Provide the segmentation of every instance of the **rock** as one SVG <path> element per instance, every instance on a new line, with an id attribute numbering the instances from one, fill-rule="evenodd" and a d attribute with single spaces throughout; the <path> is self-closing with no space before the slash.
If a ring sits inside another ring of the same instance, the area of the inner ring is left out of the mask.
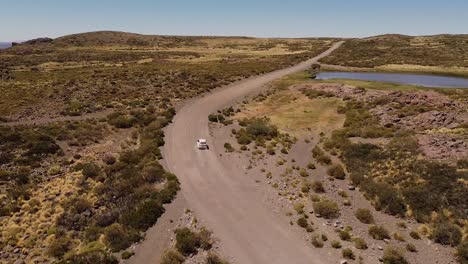
<path id="1" fill-rule="evenodd" d="M 13 254 L 14 252 L 15 254 L 20 252 L 20 248 L 16 248 L 13 250 Z"/>
<path id="2" fill-rule="evenodd" d="M 349 262 L 346 260 L 342 260 L 338 263 L 342 264 L 346 264 Z"/>
<path id="3" fill-rule="evenodd" d="M 355 190 L 355 186 L 353 185 L 349 185 L 348 188 L 348 190 L 352 190 L 351 191 Z"/>
<path id="4" fill-rule="evenodd" d="M 378 248 L 379 250 L 383 250 L 383 247 L 379 245 Z"/>

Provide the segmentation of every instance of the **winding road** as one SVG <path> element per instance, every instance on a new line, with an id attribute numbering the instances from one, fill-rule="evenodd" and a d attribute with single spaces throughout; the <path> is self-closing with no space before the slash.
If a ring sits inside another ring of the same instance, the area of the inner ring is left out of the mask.
<path id="1" fill-rule="evenodd" d="M 328 263 L 317 253 L 311 249 L 309 244 L 291 230 L 289 223 L 281 220 L 269 209 L 262 202 L 262 196 L 253 188 L 251 179 L 242 177 L 243 173 L 229 170 L 219 161 L 219 155 L 225 150 L 212 148 L 206 152 L 195 149 L 195 140 L 201 137 L 206 138 L 209 142 L 213 142 L 208 129 L 208 115 L 252 93 L 265 84 L 289 74 L 305 70 L 320 59 L 328 55 L 340 46 L 342 41 L 333 45 L 330 49 L 316 57 L 292 67 L 276 71 L 235 83 L 198 99 L 190 101 L 176 115 L 166 134 L 166 143 L 163 153 L 168 169 L 179 177 L 182 188 L 181 192 L 188 204 L 221 241 L 223 249 L 222 253 L 231 258 L 238 264 L 283 264 L 287 263 L 302 264 L 317 264 Z"/>

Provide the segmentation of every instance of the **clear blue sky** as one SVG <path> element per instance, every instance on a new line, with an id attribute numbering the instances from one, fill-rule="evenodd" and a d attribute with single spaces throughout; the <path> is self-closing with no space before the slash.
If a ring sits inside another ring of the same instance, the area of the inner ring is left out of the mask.
<path id="1" fill-rule="evenodd" d="M 0 0 L 0 41 L 23 40 L 44 36 L 56 37 L 73 33 L 102 30 L 114 30 L 150 34 L 187 35 L 241 35 L 267 37 L 308 37 L 325 36 L 360 37 L 388 33 L 398 33 L 416 35 L 447 33 L 468 33 L 468 0 L 437 1 L 431 0 L 324 0 L 320 1 L 314 0 L 180 0 L 48 0 Z"/>

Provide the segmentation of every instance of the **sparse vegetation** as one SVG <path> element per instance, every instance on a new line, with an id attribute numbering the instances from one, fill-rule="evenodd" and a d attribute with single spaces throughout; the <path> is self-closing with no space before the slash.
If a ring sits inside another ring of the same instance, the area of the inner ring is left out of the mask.
<path id="1" fill-rule="evenodd" d="M 379 240 L 390 239 L 390 237 L 389 233 L 385 227 L 384 226 L 370 225 L 368 229 L 369 235 L 373 238 Z"/>
<path id="2" fill-rule="evenodd" d="M 383 259 L 383 263 L 386 264 L 408 264 L 408 262 L 405 258 L 401 250 L 398 249 L 393 247 L 387 247 L 384 251 Z"/>
<path id="3" fill-rule="evenodd" d="M 372 214 L 370 210 L 368 209 L 362 208 L 358 208 L 355 213 L 356 218 L 361 222 L 367 224 L 372 224 L 375 222 Z"/>
<path id="4" fill-rule="evenodd" d="M 329 200 L 323 199 L 321 201 L 315 202 L 313 204 L 314 211 L 321 216 L 325 218 L 330 219 L 336 218 L 340 215 L 340 211 L 337 203 L 334 202 Z"/>
<path id="5" fill-rule="evenodd" d="M 346 248 L 342 250 L 342 255 L 344 258 L 354 260 L 356 258 L 354 253 L 350 248 Z"/>

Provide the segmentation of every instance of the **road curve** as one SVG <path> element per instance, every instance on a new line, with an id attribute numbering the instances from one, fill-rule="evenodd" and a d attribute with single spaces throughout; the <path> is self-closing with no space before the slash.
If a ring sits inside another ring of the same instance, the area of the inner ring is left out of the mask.
<path id="1" fill-rule="evenodd" d="M 245 80 L 231 85 L 188 103 L 180 110 L 167 130 L 166 143 L 163 153 L 168 169 L 178 177 L 181 182 L 181 191 L 189 206 L 206 224 L 221 241 L 223 252 L 226 256 L 233 258 L 234 262 L 240 264 L 283 264 L 287 263 L 302 264 L 321 264 L 327 262 L 314 252 L 306 242 L 290 230 L 289 222 L 282 221 L 270 210 L 263 205 L 261 195 L 253 188 L 251 179 L 244 178 L 242 173 L 228 170 L 219 162 L 218 157 L 225 150 L 212 148 L 208 151 L 200 151 L 195 148 L 196 139 L 202 137 L 207 138 L 208 142 L 213 142 L 208 130 L 208 121 L 207 116 L 228 104 L 232 103 L 253 92 L 264 84 L 289 74 L 307 69 L 311 64 L 328 55 L 340 46 L 342 41 L 333 45 L 330 49 L 316 57 L 295 66 Z"/>

